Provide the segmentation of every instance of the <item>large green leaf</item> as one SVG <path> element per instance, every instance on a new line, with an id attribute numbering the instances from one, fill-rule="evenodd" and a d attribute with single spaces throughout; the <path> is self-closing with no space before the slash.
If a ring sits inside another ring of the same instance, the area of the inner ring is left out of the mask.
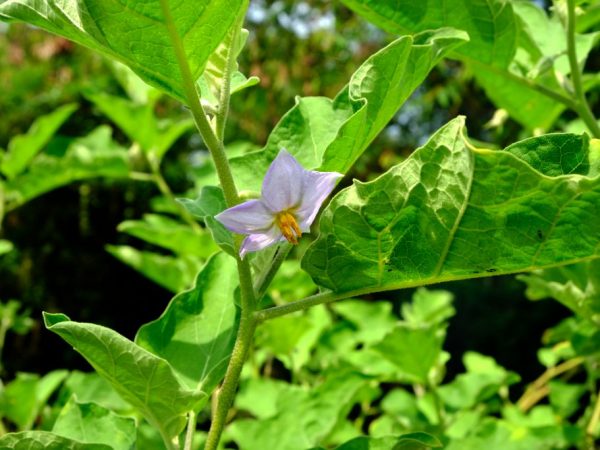
<path id="1" fill-rule="evenodd" d="M 0 438 L 0 448 L 7 450 L 114 450 L 111 446 L 103 444 L 94 444 L 84 443 L 60 436 L 50 432 L 44 431 L 27 431 L 29 432 L 11 433 L 6 434 Z"/>
<path id="2" fill-rule="evenodd" d="M 322 97 L 299 98 L 296 105 L 286 113 L 269 137 L 266 145 L 262 150 L 231 159 L 231 165 L 239 187 L 244 190 L 259 191 L 261 181 L 268 167 L 281 148 L 286 148 L 306 169 L 317 169 L 345 173 L 390 120 L 414 90 L 419 86 L 436 63 L 450 50 L 465 42 L 466 34 L 449 28 L 412 37 L 406 36 L 395 41 L 366 60 L 352 77 L 348 85 L 332 100 Z"/>
<path id="3" fill-rule="evenodd" d="M 210 259 L 199 274 L 194 288 L 175 297 L 160 318 L 141 327 L 136 337 L 137 344 L 164 358 L 170 363 L 181 382 L 189 388 L 210 393 L 222 379 L 235 341 L 239 312 L 235 302 L 235 292 L 238 287 L 236 261 L 224 253 L 218 253 Z"/>
<path id="4" fill-rule="evenodd" d="M 60 336 L 77 350 L 94 368 L 102 376 L 111 384 L 120 395 L 138 409 L 151 424 L 162 431 L 164 435 L 172 438 L 181 432 L 186 422 L 186 413 L 192 410 L 206 397 L 201 391 L 192 391 L 181 385 L 172 368 L 167 361 L 147 351 L 109 328 L 93 324 L 73 322 L 66 315 L 43 313 L 46 327 Z"/>
<path id="5" fill-rule="evenodd" d="M 336 196 L 323 214 L 320 222 L 321 234 L 305 254 L 303 266 L 319 284 L 339 292 L 357 290 L 371 291 L 395 289 L 452 280 L 526 271 L 589 259 L 600 255 L 600 177 L 591 178 L 579 175 L 552 177 L 540 173 L 510 152 L 494 151 L 473 148 L 464 140 L 464 118 L 457 118 L 438 131 L 425 146 L 416 151 L 404 162 L 370 183 L 357 182 Z"/>
<path id="6" fill-rule="evenodd" d="M 8 146 L 8 151 L 2 159 L 0 167 L 1 171 L 9 178 L 13 178 L 24 170 L 36 154 L 45 146 L 55 133 L 77 108 L 77 104 L 69 104 L 61 107 L 49 114 L 38 118 L 31 126 L 26 134 L 17 136 L 11 139 Z"/>
<path id="7" fill-rule="evenodd" d="M 185 98 L 182 78 L 171 33 L 177 35 L 194 81 L 200 76 L 208 58 L 221 41 L 244 6 L 244 0 L 205 0 L 201 2 L 191 2 L 183 0 L 150 0 L 142 2 L 128 2 L 121 0 L 8 0 L 0 5 L 0 19 L 23 21 L 62 36 L 105 54 L 126 64 L 148 83 L 181 100 Z"/>
<path id="8" fill-rule="evenodd" d="M 6 190 L 7 198 L 11 201 L 10 205 L 15 206 L 26 202 L 44 193 L 75 181 L 97 177 L 126 178 L 129 174 L 127 150 L 116 143 L 112 140 L 110 128 L 102 125 L 83 138 L 76 139 L 70 143 L 58 142 L 56 146 L 67 147 L 63 156 L 55 156 L 48 154 L 42 154 L 33 160 L 27 171 L 6 182 Z"/>
<path id="9" fill-rule="evenodd" d="M 73 396 L 70 401 L 64 406 L 57 418 L 52 431 L 58 435 L 85 443 L 104 444 L 110 446 L 115 450 L 133 450 L 135 446 L 136 430 L 134 419 L 120 416 L 95 403 L 80 403 Z"/>
<path id="10" fill-rule="evenodd" d="M 504 67 L 511 61 L 515 51 L 517 30 L 511 3 L 505 0 L 435 0 L 424 2 L 416 2 L 408 0 L 342 0 L 345 4 L 367 19 L 390 33 L 399 34 L 412 34 L 427 30 L 443 27 L 449 27 L 466 31 L 470 37 L 470 42 L 455 51 L 462 56 L 475 59 L 486 63 Z"/>

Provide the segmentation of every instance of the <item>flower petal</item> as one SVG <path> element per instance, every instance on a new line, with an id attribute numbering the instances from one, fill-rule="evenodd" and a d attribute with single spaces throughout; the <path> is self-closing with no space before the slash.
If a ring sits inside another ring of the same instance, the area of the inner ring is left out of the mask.
<path id="1" fill-rule="evenodd" d="M 259 200 L 250 200 L 226 210 L 215 216 L 215 218 L 231 231 L 241 234 L 249 234 L 257 232 L 263 232 L 268 230 L 272 227 L 274 219 L 273 213 Z"/>
<path id="2" fill-rule="evenodd" d="M 302 181 L 304 172 L 306 172 L 293 156 L 283 148 L 271 164 L 265 176 L 262 186 L 262 199 L 269 208 L 275 212 L 279 212 L 299 206 L 302 195 L 302 190 L 303 186 Z"/>
<path id="3" fill-rule="evenodd" d="M 323 202 L 329 195 L 336 185 L 338 180 L 344 175 L 334 172 L 326 172 L 306 171 L 303 177 L 303 194 L 300 206 L 296 212 L 296 215 L 299 222 L 300 229 L 304 232 L 308 232 Z"/>
<path id="4" fill-rule="evenodd" d="M 272 245 L 280 240 L 284 239 L 282 234 L 277 227 L 273 227 L 265 233 L 255 233 L 248 236 L 244 239 L 240 248 L 240 257 L 243 259 L 246 253 L 257 251 Z"/>

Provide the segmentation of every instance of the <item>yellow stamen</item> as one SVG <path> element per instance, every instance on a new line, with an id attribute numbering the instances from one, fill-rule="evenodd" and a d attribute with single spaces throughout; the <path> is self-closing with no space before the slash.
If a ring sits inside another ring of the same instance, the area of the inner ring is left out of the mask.
<path id="1" fill-rule="evenodd" d="M 291 243 L 295 245 L 298 244 L 298 238 L 301 238 L 302 233 L 294 216 L 290 212 L 286 211 L 281 211 L 283 212 L 278 213 L 275 219 L 275 222 L 281 231 L 284 237 Z"/>

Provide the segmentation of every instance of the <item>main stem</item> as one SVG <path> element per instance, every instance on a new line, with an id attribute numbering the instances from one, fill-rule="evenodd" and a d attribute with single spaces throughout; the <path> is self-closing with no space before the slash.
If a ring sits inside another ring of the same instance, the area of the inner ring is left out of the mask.
<path id="1" fill-rule="evenodd" d="M 237 257 L 237 265 L 240 284 L 241 304 L 241 314 L 240 323 L 234 347 L 224 380 L 217 399 L 217 404 L 205 446 L 205 450 L 212 450 L 216 449 L 226 422 L 227 414 L 234 398 L 240 374 L 250 348 L 256 325 L 254 314 L 256 304 L 250 269 L 248 261 Z M 161 7 L 176 56 L 182 77 L 184 92 L 197 127 L 212 156 L 227 205 L 231 207 L 239 203 L 239 197 L 224 148 L 222 140 L 217 137 L 208 120 L 201 104 L 195 81 L 188 64 L 184 48 L 173 21 L 167 0 L 160 0 Z M 240 240 L 238 239 L 235 246 L 239 248 Z"/>
<path id="2" fill-rule="evenodd" d="M 576 49 L 575 10 L 575 0 L 567 0 L 567 51 L 571 72 L 571 79 L 573 86 L 576 102 L 576 111 L 594 136 L 596 138 L 600 138 L 600 128 L 588 104 L 583 87 L 581 70 L 578 62 Z"/>

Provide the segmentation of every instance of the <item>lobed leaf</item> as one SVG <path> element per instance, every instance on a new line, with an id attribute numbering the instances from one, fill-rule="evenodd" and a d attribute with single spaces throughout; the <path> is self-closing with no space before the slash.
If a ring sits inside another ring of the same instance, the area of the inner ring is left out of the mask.
<path id="1" fill-rule="evenodd" d="M 235 260 L 222 252 L 211 257 L 198 275 L 194 288 L 175 296 L 160 318 L 141 327 L 136 337 L 137 344 L 168 361 L 181 383 L 191 389 L 210 393 L 223 378 L 236 336 L 239 317 L 239 310 L 235 302 L 235 293 L 238 287 L 237 271 Z"/>
<path id="2" fill-rule="evenodd" d="M 171 438 L 179 434 L 185 425 L 187 412 L 195 408 L 206 396 L 203 392 L 190 390 L 181 384 L 168 362 L 132 342 L 111 329 L 96 324 L 72 322 L 66 315 L 44 313 L 45 327 L 57 334 L 74 347 L 94 368 L 102 376 L 108 381 L 121 396 L 139 410 L 149 422 L 166 436 Z"/>
<path id="3" fill-rule="evenodd" d="M 411 94 L 423 81 L 432 68 L 451 50 L 466 41 L 466 33 L 448 29 L 424 33 L 415 37 L 405 36 L 395 41 L 366 60 L 352 77 L 348 85 L 332 100 L 322 97 L 299 98 L 296 105 L 282 118 L 269 137 L 266 145 L 262 150 L 231 159 L 230 163 L 240 190 L 260 191 L 260 183 L 270 164 L 281 148 L 286 148 L 305 168 L 345 173 L 385 126 Z"/>
<path id="4" fill-rule="evenodd" d="M 320 223 L 321 233 L 305 254 L 302 264 L 317 283 L 338 292 L 388 290 L 452 280 L 519 272 L 571 263 L 596 257 L 600 254 L 600 223 L 597 219 L 600 206 L 600 177 L 586 177 L 578 174 L 554 177 L 542 174 L 509 152 L 483 150 L 470 147 L 463 136 L 464 118 L 457 118 L 438 131 L 425 146 L 416 151 L 404 162 L 370 183 L 356 182 L 335 197 L 322 215 Z"/>
<path id="5" fill-rule="evenodd" d="M 152 0 L 141 2 L 128 2 L 120 0 L 9 0 L 0 5 L 0 18 L 7 21 L 23 21 L 64 37 L 102 53 L 127 65 L 147 83 L 185 102 L 183 82 L 171 33 L 175 34 L 179 40 L 193 79 L 197 79 L 203 72 L 207 59 L 222 40 L 238 15 L 245 6 L 245 0 L 207 0 L 200 2 L 192 2 L 181 0 Z"/>

